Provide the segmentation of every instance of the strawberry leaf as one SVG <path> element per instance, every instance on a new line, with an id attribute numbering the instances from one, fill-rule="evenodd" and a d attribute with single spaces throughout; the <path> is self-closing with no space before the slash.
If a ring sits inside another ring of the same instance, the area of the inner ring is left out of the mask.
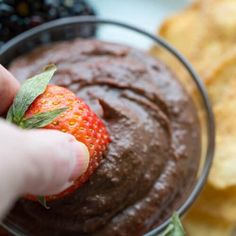
<path id="1" fill-rule="evenodd" d="M 22 85 L 19 91 L 14 100 L 12 105 L 9 110 L 7 116 L 7 120 L 18 125 L 19 125 L 23 118 L 25 113 L 34 100 L 45 91 L 48 84 L 54 74 L 56 70 L 56 66 L 54 65 L 48 65 L 44 70 L 43 72 L 25 81 Z"/>
<path id="2" fill-rule="evenodd" d="M 174 213 L 172 217 L 171 223 L 169 225 L 166 229 L 160 236 L 185 236 L 185 233 L 182 225 L 178 215 L 176 214 L 178 213 Z"/>
<path id="3" fill-rule="evenodd" d="M 50 209 L 51 208 L 47 206 L 46 198 L 43 196 L 38 196 L 37 199 L 40 204 L 46 209 Z"/>
<path id="4" fill-rule="evenodd" d="M 52 111 L 39 113 L 30 117 L 30 118 L 23 119 L 20 124 L 20 128 L 21 127 L 25 129 L 41 128 L 44 127 L 49 124 L 57 117 L 62 113 L 67 110 L 67 107 L 63 107 L 65 108 L 61 108 L 53 110 Z"/>

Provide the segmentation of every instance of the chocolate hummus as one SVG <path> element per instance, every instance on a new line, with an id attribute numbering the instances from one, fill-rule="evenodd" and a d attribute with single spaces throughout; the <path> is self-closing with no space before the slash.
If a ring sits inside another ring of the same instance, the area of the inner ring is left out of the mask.
<path id="1" fill-rule="evenodd" d="M 47 210 L 37 203 L 21 199 L 10 214 L 8 219 L 13 220 L 15 224 L 24 229 L 27 235 L 55 235 L 59 236 L 84 235 L 142 235 L 148 231 L 172 213 L 174 207 L 186 198 L 186 192 L 195 180 L 200 154 L 200 129 L 194 105 L 190 98 L 175 77 L 163 63 L 140 51 L 126 46 L 89 40 L 76 40 L 71 42 L 64 42 L 37 49 L 33 52 L 14 61 L 9 69 L 16 77 L 23 80 L 39 72 L 41 68 L 50 63 L 54 63 L 59 67 L 54 79 L 54 83 L 69 88 L 86 101 L 91 107 L 104 121 L 112 139 L 106 155 L 101 164 L 90 180 L 73 194 L 66 198 L 48 203 L 51 209 Z"/>

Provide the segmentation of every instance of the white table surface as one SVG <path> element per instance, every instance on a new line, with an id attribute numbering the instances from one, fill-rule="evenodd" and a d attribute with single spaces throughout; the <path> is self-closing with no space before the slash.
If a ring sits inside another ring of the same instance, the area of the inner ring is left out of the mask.
<path id="1" fill-rule="evenodd" d="M 99 16 L 103 18 L 117 20 L 134 25 L 151 33 L 155 33 L 158 27 L 163 21 L 165 18 L 187 6 L 192 0 L 88 0 L 95 8 Z M 112 42 L 112 39 L 117 38 L 117 34 L 106 29 L 102 29 L 99 33 L 100 38 L 110 39 Z M 125 32 L 119 32 L 119 38 L 126 38 L 127 36 Z M 139 44 L 143 44 L 143 47 L 147 47 L 151 45 L 144 41 L 140 42 L 139 40 Z M 135 40 L 135 38 L 129 37 L 129 41 L 131 45 Z"/>

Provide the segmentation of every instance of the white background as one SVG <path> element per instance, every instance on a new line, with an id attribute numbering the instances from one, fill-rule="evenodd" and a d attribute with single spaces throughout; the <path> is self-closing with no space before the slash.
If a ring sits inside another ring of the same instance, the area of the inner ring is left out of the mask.
<path id="1" fill-rule="evenodd" d="M 99 16 L 106 18 L 118 20 L 134 25 L 153 33 L 156 29 L 167 16 L 172 14 L 177 11 L 182 9 L 188 5 L 192 0 L 88 0 L 95 8 Z"/>
<path id="2" fill-rule="evenodd" d="M 136 26 L 151 33 L 156 33 L 158 28 L 165 18 L 177 12 L 187 6 L 192 0 L 88 0 L 94 7 L 99 17 L 103 18 L 116 20 Z M 116 29 L 111 29 L 102 28 L 99 32 L 99 38 L 109 41 L 119 42 L 142 48 L 147 50 L 151 42 L 148 42 L 143 39 L 139 38 L 134 35 L 129 35 L 128 32 Z"/>

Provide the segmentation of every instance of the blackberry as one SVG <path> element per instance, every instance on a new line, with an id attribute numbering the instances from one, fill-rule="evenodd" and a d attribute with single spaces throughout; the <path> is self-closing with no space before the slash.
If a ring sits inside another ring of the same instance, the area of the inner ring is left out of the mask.
<path id="1" fill-rule="evenodd" d="M 89 15 L 94 16 L 95 12 L 93 8 L 84 0 L 0 0 L 0 47 L 7 41 L 19 34 L 27 30 L 46 22 L 60 18 L 65 17 L 72 16 L 76 16 Z M 91 25 L 83 25 L 80 30 L 82 36 L 87 37 L 95 35 L 95 26 Z"/>

